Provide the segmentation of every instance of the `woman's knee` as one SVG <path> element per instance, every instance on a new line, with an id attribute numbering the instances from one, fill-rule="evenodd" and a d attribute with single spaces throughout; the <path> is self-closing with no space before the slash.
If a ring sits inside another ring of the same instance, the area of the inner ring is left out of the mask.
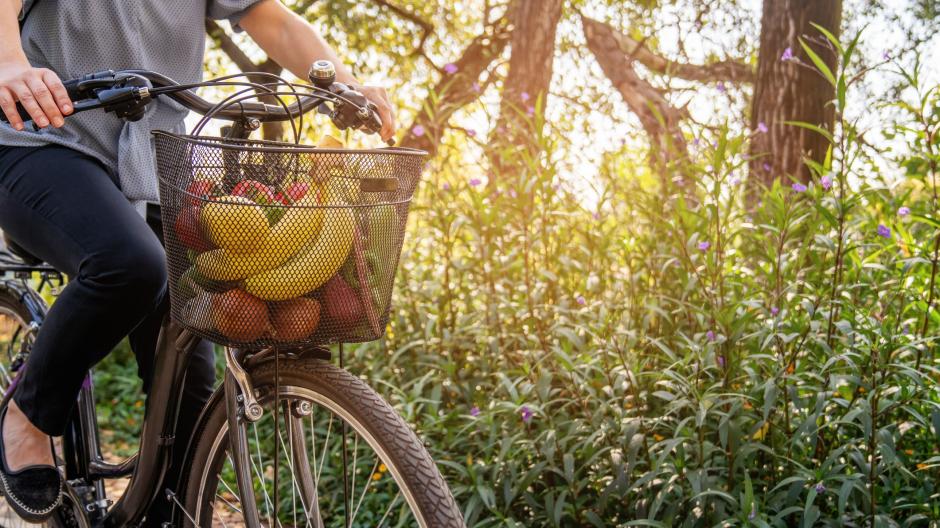
<path id="1" fill-rule="evenodd" d="M 88 257 L 81 267 L 79 276 L 103 288 L 119 290 L 128 297 L 139 298 L 150 304 L 159 302 L 165 291 L 167 280 L 167 270 L 163 249 L 155 239 L 116 244 L 103 251 Z"/>

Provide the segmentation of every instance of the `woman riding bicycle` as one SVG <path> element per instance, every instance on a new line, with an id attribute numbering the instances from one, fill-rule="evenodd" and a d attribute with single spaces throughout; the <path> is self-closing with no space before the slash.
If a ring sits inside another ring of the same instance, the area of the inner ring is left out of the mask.
<path id="1" fill-rule="evenodd" d="M 181 132 L 186 110 L 166 99 L 149 106 L 141 121 L 127 122 L 97 111 L 66 118 L 74 110 L 60 79 L 106 69 L 141 68 L 159 71 L 181 82 L 197 82 L 201 76 L 205 41 L 204 18 L 228 20 L 236 30 L 245 30 L 269 56 L 296 75 L 305 77 L 310 63 L 322 58 L 341 65 L 335 53 L 309 24 L 275 0 L 177 0 L 118 2 L 91 0 L 0 0 L 0 108 L 11 124 L 0 126 L 0 229 L 18 245 L 67 274 L 72 279 L 49 312 L 34 343 L 22 375 L 0 409 L 0 485 L 12 508 L 27 520 L 38 522 L 48 517 L 61 499 L 62 478 L 55 465 L 49 437 L 62 435 L 87 371 L 128 335 L 147 391 L 159 327 L 168 308 L 165 261 L 161 240 L 160 212 L 150 133 L 153 128 Z M 191 357 L 176 434 L 187 439 L 215 383 L 211 345 L 204 342 Z M 353 85 L 377 106 L 383 123 L 381 137 L 388 140 L 396 131 L 391 106 L 383 88 L 357 85 L 352 73 L 338 66 L 336 80 Z M 158 526 L 169 517 L 167 502 L 157 501 L 145 520 L 147 525 Z M 36 129 L 23 124 L 14 105 L 18 102 L 29 112 Z M 175 451 L 169 477 L 180 473 L 182 449 Z"/>

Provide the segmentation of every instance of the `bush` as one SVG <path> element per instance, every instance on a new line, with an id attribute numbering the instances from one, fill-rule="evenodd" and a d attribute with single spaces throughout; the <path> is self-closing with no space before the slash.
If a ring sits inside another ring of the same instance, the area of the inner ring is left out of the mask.
<path id="1" fill-rule="evenodd" d="M 786 182 L 758 191 L 743 184 L 747 135 L 724 129 L 696 131 L 698 148 L 679 172 L 694 175 L 694 184 L 675 185 L 634 160 L 639 154 L 627 148 L 604 158 L 592 201 L 586 185 L 561 176 L 556 147 L 545 137 L 536 137 L 543 155 L 523 162 L 516 173 L 467 178 L 466 159 L 438 158 L 413 206 L 411 227 L 399 271 L 393 318 L 384 341 L 348 348 L 348 368 L 368 378 L 426 438 L 473 527 L 500 526 L 921 525 L 940 519 L 937 440 L 940 430 L 935 298 L 940 232 L 937 204 L 940 151 L 940 86 L 928 91 L 903 70 L 907 99 L 893 102 L 899 117 L 883 141 L 905 149 L 872 148 L 850 121 L 838 124 L 828 162 L 812 166 L 814 177 L 806 188 Z M 855 76 L 835 71 L 839 86 L 849 86 Z M 839 116 L 852 103 L 836 101 Z"/>
<path id="2" fill-rule="evenodd" d="M 908 75 L 910 102 L 895 102 L 902 116 L 885 141 L 907 143 L 902 155 L 869 146 L 850 122 L 839 123 L 827 163 L 813 166 L 814 179 L 806 186 L 783 184 L 755 192 L 742 183 L 748 137 L 725 130 L 699 132 L 697 153 L 683 170 L 695 175 L 695 185 L 661 187 L 666 179 L 631 161 L 637 154 L 626 149 L 603 160 L 595 208 L 578 185 L 560 186 L 552 146 L 542 141 L 544 156 L 518 172 L 482 182 L 459 179 L 454 160 L 438 160 L 412 214 L 414 221 L 398 278 L 394 318 L 384 343 L 355 348 L 351 369 L 368 374 L 428 440 L 472 526 L 761 525 L 913 525 L 940 518 L 937 494 L 938 370 L 933 335 L 940 318 L 934 308 L 938 247 L 937 191 L 940 105 L 937 88 L 925 90 Z M 891 178 L 885 165 L 905 168 L 904 178 Z M 850 73 L 833 74 L 850 86 Z"/>

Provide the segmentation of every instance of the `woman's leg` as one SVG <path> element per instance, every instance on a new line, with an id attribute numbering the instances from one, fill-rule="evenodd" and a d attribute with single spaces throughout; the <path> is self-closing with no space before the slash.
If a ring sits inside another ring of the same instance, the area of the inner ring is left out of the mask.
<path id="1" fill-rule="evenodd" d="M 35 342 L 14 398 L 30 422 L 48 435 L 62 434 L 87 370 L 111 351 L 113 347 L 159 305 L 165 294 L 166 274 L 164 253 L 158 239 L 121 193 L 109 172 L 94 159 L 67 148 L 49 146 L 40 148 L 0 147 L 0 227 L 22 246 L 69 276 L 70 282 L 49 311 Z M 11 465 L 16 462 L 16 452 L 11 451 L 6 454 Z"/>

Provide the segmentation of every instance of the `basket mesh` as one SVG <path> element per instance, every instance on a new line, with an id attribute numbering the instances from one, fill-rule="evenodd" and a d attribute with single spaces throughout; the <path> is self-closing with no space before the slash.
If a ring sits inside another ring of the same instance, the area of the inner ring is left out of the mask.
<path id="1" fill-rule="evenodd" d="M 388 322 L 391 294 L 410 203 L 424 164 L 424 153 L 405 149 L 355 150 L 320 149 L 284 143 L 185 136 L 154 132 L 169 273 L 172 318 L 204 338 L 226 346 L 256 348 L 275 345 L 294 346 L 374 340 L 382 336 Z"/>

